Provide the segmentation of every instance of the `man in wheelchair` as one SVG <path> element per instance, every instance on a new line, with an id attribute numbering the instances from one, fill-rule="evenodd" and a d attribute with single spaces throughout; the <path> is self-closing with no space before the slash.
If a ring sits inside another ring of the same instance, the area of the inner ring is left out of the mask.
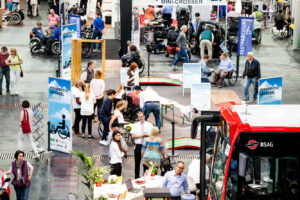
<path id="1" fill-rule="evenodd" d="M 30 31 L 30 39 L 32 39 L 34 37 L 38 38 L 39 40 L 40 38 L 41 43 L 44 44 L 45 44 L 46 40 L 46 37 L 43 32 L 42 28 L 42 24 L 41 22 L 37 22 L 36 25 L 36 27 L 32 27 L 34 28 Z"/>
<path id="2" fill-rule="evenodd" d="M 130 65 L 130 63 L 134 62 L 138 64 L 140 67 L 139 63 L 141 62 L 140 59 L 140 55 L 138 51 L 136 46 L 132 44 L 133 45 L 130 45 L 129 49 L 129 53 L 124 55 L 121 58 L 123 68 L 124 67 L 126 67 Z"/>
<path id="3" fill-rule="evenodd" d="M 137 99 L 134 97 L 136 94 L 137 93 L 139 94 L 141 90 L 141 87 L 139 86 L 135 86 L 134 91 L 123 95 L 123 100 L 127 101 L 127 108 L 123 110 L 123 115 L 125 119 L 126 120 L 130 121 L 134 121 L 137 120 L 137 114 L 140 110 L 140 107 L 138 106 L 136 106 Z M 139 98 L 138 101 L 139 103 Z M 134 99 L 136 100 L 133 100 Z"/>
<path id="4" fill-rule="evenodd" d="M 275 19 L 275 26 L 277 30 L 281 30 L 283 29 L 285 24 L 286 24 L 285 15 L 284 17 L 283 10 L 281 9 L 279 9 L 277 16 L 276 14 L 274 21 Z"/>
<path id="5" fill-rule="evenodd" d="M 213 77 L 213 81 L 211 83 L 212 85 L 217 86 L 221 88 L 223 87 L 223 82 L 227 75 L 233 71 L 233 64 L 232 62 L 225 52 L 224 51 L 221 55 L 220 60 L 221 58 L 221 62 L 218 68 L 215 72 Z"/>
<path id="6" fill-rule="evenodd" d="M 60 37 L 60 28 L 58 27 L 58 23 L 55 23 L 53 24 L 54 28 L 54 33 L 50 38 L 46 39 L 46 47 L 47 53 L 51 54 L 51 45 L 52 45 L 54 41 L 59 41 Z"/>

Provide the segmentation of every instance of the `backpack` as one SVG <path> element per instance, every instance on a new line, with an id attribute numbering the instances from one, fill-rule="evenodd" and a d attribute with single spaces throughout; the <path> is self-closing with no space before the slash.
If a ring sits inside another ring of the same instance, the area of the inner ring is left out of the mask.
<path id="1" fill-rule="evenodd" d="M 262 21 L 263 19 L 263 13 L 260 11 L 255 11 L 255 16 L 256 14 L 255 18 L 256 16 L 256 21 Z"/>

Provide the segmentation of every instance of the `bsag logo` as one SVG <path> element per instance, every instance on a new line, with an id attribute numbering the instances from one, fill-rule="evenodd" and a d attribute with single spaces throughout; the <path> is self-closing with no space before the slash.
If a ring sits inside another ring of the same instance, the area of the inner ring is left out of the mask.
<path id="1" fill-rule="evenodd" d="M 255 140 L 249 140 L 247 144 L 246 143 L 246 147 L 247 147 L 251 150 L 253 150 L 257 148 L 259 144 L 259 147 L 265 148 L 272 147 L 274 146 L 273 142 L 261 142 L 259 143 Z"/>
<path id="2" fill-rule="evenodd" d="M 246 143 L 246 147 L 247 147 L 251 150 L 252 150 L 256 149 L 259 143 L 257 141 L 253 140 L 249 140 L 247 144 Z"/>

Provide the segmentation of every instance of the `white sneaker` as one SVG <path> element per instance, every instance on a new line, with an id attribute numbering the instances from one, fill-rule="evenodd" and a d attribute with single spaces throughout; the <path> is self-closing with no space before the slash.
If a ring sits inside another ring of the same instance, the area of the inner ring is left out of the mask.
<path id="1" fill-rule="evenodd" d="M 109 145 L 108 144 L 105 140 L 100 140 L 100 142 L 99 143 L 105 146 Z"/>

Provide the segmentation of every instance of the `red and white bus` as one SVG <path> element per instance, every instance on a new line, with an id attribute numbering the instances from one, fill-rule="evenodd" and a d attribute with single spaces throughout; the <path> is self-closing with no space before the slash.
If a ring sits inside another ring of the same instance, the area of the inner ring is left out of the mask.
<path id="1" fill-rule="evenodd" d="M 212 154 L 212 158 L 210 162 L 206 163 L 210 169 L 210 175 L 209 180 L 205 180 L 205 162 L 201 162 L 200 175 L 201 195 L 200 199 L 220 200 L 300 200 L 300 105 L 236 105 L 233 103 L 223 103 L 219 105 L 219 112 L 203 112 L 201 116 L 194 119 L 192 126 L 192 137 L 196 137 L 198 125 L 201 125 L 201 160 L 205 160 L 206 156 L 202 152 L 208 152 Z M 217 126 L 217 132 L 214 138 L 209 136 L 206 132 L 206 126 Z M 209 152 L 209 145 L 208 138 L 215 141 Z"/>

